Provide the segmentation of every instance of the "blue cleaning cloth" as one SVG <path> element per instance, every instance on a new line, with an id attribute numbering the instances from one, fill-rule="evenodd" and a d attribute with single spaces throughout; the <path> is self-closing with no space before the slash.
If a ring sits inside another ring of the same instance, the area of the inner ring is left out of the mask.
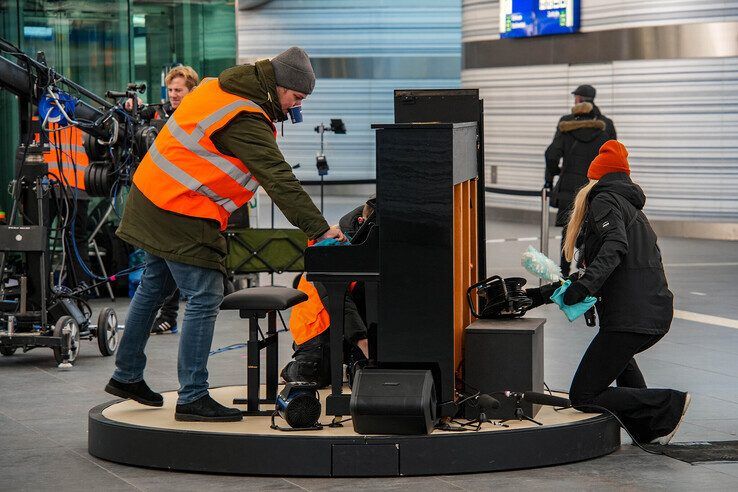
<path id="1" fill-rule="evenodd" d="M 350 245 L 349 241 L 343 242 L 336 240 L 338 239 L 332 238 L 328 238 L 330 239 L 325 239 L 313 245 L 316 246 L 343 246 Z"/>
<path id="2" fill-rule="evenodd" d="M 560 307 L 570 322 L 573 321 L 582 315 L 587 311 L 595 304 L 597 299 L 592 296 L 587 296 L 582 302 L 572 305 L 566 305 L 563 300 L 564 294 L 565 292 L 571 284 L 571 280 L 567 280 L 551 295 L 550 299 Z"/>

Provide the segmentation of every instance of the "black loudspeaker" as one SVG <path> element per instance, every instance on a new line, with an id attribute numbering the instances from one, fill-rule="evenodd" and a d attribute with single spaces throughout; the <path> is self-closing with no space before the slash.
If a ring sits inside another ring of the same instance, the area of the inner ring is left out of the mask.
<path id="1" fill-rule="evenodd" d="M 355 376 L 350 403 L 350 411 L 355 432 L 362 434 L 386 434 L 419 435 L 430 434 L 436 422 L 436 397 L 433 378 L 430 370 L 403 370 L 370 368 L 358 371 Z"/>
<path id="2" fill-rule="evenodd" d="M 492 419 L 515 418 L 515 398 L 503 398 L 498 392 L 518 388 L 510 391 L 521 392 L 532 391 L 542 393 L 544 377 L 544 351 L 543 338 L 545 319 L 523 317 L 512 319 L 478 319 L 465 329 L 464 379 L 466 385 L 466 393 L 473 394 L 477 391 L 492 395 L 500 401 L 500 408 L 486 411 L 486 417 Z M 523 402 L 522 407 L 526 415 L 534 418 L 541 406 Z M 473 419 L 478 417 L 479 409 L 471 405 L 465 405 L 465 418 Z"/>

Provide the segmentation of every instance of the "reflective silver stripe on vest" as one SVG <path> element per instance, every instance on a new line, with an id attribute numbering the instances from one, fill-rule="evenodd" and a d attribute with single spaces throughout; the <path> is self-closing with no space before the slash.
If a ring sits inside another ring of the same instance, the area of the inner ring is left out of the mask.
<path id="1" fill-rule="evenodd" d="M 86 152 L 84 146 L 76 145 L 62 145 L 61 147 L 63 151 L 70 150 L 74 151 L 76 153 L 81 153 L 86 154 Z"/>
<path id="2" fill-rule="evenodd" d="M 186 132 L 175 120 L 175 115 L 168 120 L 167 125 L 172 136 L 182 144 L 186 148 L 209 162 L 229 176 L 245 189 L 249 191 L 255 191 L 258 185 L 253 179 L 251 173 L 246 173 L 224 158 L 206 149 L 191 135 Z"/>
<path id="3" fill-rule="evenodd" d="M 76 171 L 84 172 L 87 165 L 77 163 L 73 164 L 68 162 L 61 162 L 61 166 L 63 170 Z M 49 162 L 49 171 L 52 172 L 57 171 L 60 163 L 54 162 L 53 164 Z"/>
<path id="4" fill-rule="evenodd" d="M 149 156 L 156 166 L 165 173 L 185 187 L 193 191 L 205 196 L 231 213 L 238 209 L 236 205 L 232 200 L 220 196 L 209 188 L 173 164 L 160 153 L 155 142 L 150 148 L 148 152 Z"/>
<path id="5" fill-rule="evenodd" d="M 86 154 L 84 147 L 79 145 L 67 145 L 69 144 L 56 145 L 50 142 L 50 147 L 49 154 L 53 157 L 55 157 L 58 149 L 62 154 L 64 156 L 70 152 Z"/>
<path id="6" fill-rule="evenodd" d="M 256 104 L 251 101 L 239 100 L 231 103 L 217 110 L 213 113 L 199 122 L 193 132 L 193 135 L 198 141 L 204 136 L 207 129 L 212 125 L 221 119 L 229 113 L 240 108 L 249 108 L 256 109 L 261 114 L 263 114 L 263 110 Z"/>
<path id="7" fill-rule="evenodd" d="M 80 180 L 77 172 L 85 173 L 86 165 L 75 164 L 64 162 L 61 164 L 62 172 L 65 171 L 74 172 L 73 178 L 67 178 L 63 180 L 62 176 L 59 176 L 59 163 L 55 162 L 48 164 L 49 168 L 48 169 L 50 173 L 57 177 L 59 181 L 67 185 L 77 188 L 81 185 L 84 185 L 84 177 Z"/>

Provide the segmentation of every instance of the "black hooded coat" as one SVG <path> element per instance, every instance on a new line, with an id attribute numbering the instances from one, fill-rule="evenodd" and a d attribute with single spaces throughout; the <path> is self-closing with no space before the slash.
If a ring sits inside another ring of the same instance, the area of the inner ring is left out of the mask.
<path id="1" fill-rule="evenodd" d="M 586 102 L 573 106 L 571 114 L 565 116 L 560 119 L 554 139 L 545 152 L 546 168 L 546 182 L 551 183 L 557 174 L 559 178 L 551 193 L 550 204 L 558 209 L 555 225 L 561 227 L 567 223 L 571 206 L 577 191 L 588 182 L 587 173 L 590 163 L 598 153 L 600 147 L 608 140 L 613 139 L 614 127 L 610 133 L 609 128 L 612 122 L 601 115 L 598 109 L 590 103 Z M 559 164 L 563 157 L 563 163 Z"/>
<path id="2" fill-rule="evenodd" d="M 601 330 L 650 334 L 664 334 L 668 332 L 673 316 L 673 296 L 668 287 L 656 235 L 642 210 L 645 203 L 645 195 L 639 186 L 633 183 L 627 173 L 613 173 L 603 176 L 590 192 L 588 198 L 589 205 L 578 240 L 578 248 L 583 249 L 582 262 L 585 267 L 585 272 L 578 281 L 599 298 L 596 306 Z"/>

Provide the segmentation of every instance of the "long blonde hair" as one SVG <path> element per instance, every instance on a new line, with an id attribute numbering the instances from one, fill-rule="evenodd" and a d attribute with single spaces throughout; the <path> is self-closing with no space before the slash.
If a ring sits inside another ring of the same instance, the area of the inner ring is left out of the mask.
<path id="1" fill-rule="evenodd" d="M 567 227 L 567 231 L 564 244 L 562 251 L 567 261 L 571 262 L 574 256 L 574 252 L 577 238 L 579 234 L 588 206 L 588 196 L 591 190 L 598 182 L 598 180 L 590 180 L 589 183 L 580 189 L 577 194 L 574 201 L 574 206 L 569 219 Z"/>

